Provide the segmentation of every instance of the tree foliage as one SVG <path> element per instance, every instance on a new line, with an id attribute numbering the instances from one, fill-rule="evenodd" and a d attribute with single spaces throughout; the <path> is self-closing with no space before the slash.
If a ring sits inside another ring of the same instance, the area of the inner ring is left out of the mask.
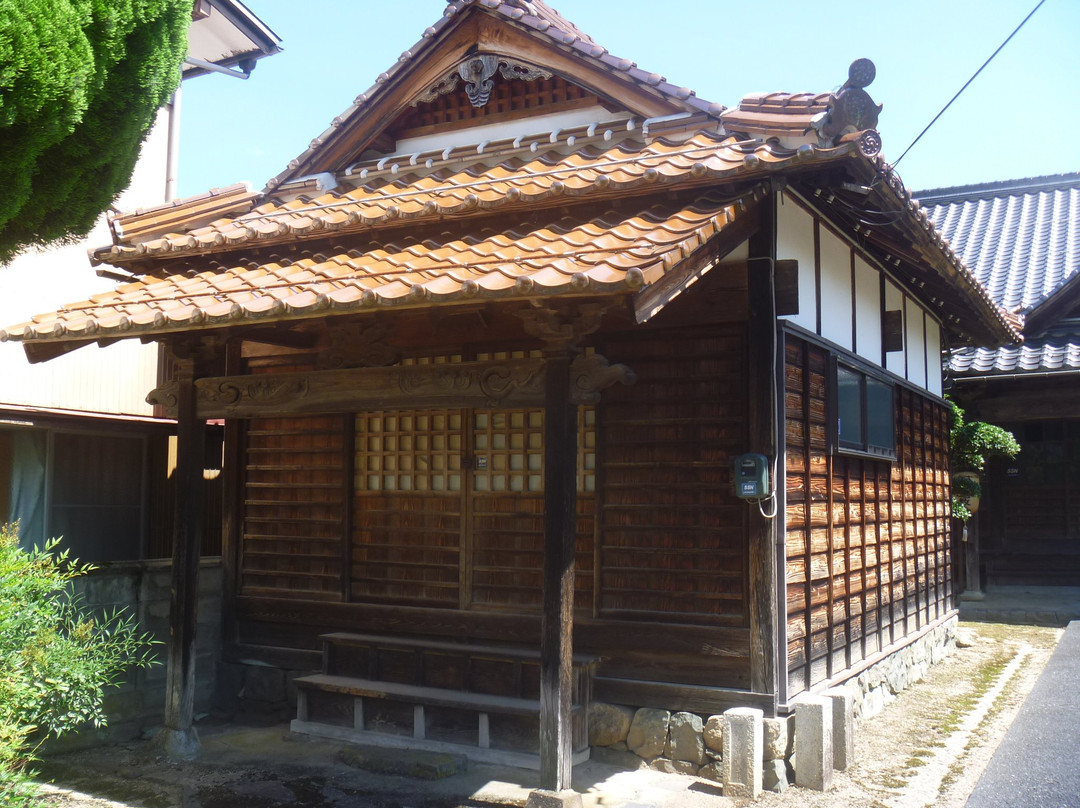
<path id="1" fill-rule="evenodd" d="M 128 668 L 155 665 L 151 638 L 138 632 L 134 619 L 123 612 L 93 613 L 71 589 L 71 580 L 92 569 L 57 551 L 57 539 L 29 552 L 20 549 L 15 525 L 0 525 L 0 805 L 4 808 L 35 804 L 27 767 L 39 742 L 49 736 L 58 736 L 88 724 L 101 727 L 106 721 L 103 704 L 105 689 L 118 683 Z"/>
<path id="2" fill-rule="evenodd" d="M 83 237 L 129 182 L 143 140 L 160 108 L 179 84 L 192 0 L 0 0 L 0 189 L 0 261 L 6 261 L 25 247 Z"/>

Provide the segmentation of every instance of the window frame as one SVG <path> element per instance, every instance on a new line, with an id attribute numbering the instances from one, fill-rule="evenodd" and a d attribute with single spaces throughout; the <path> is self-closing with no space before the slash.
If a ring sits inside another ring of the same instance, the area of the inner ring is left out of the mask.
<path id="1" fill-rule="evenodd" d="M 831 351 L 829 359 L 829 390 L 827 414 L 828 420 L 828 440 L 830 454 L 890 461 L 895 461 L 897 457 L 896 382 L 883 373 L 875 372 L 861 363 Z M 840 389 L 839 378 L 841 370 L 857 375 L 859 382 L 859 409 L 861 417 L 859 441 L 844 441 L 840 435 Z M 870 398 L 867 392 L 869 382 L 880 385 L 888 390 L 891 416 L 891 433 L 888 447 L 871 442 L 870 415 Z"/>

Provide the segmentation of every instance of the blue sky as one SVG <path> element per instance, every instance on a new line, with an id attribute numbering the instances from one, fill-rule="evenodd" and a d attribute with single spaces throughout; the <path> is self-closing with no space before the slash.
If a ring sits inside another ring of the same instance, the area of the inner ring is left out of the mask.
<path id="1" fill-rule="evenodd" d="M 895 162 L 923 128 L 1035 6 L 1038 0 L 927 0 L 881 1 L 731 0 L 550 0 L 549 4 L 616 56 L 626 57 L 711 101 L 734 107 L 745 93 L 761 91 L 831 91 L 844 82 L 851 61 L 864 56 L 876 62 L 877 78 L 867 91 L 884 107 L 879 123 L 885 158 Z M 213 74 L 186 82 L 183 93 L 179 193 L 186 196 L 246 179 L 257 189 L 281 170 L 419 37 L 442 13 L 446 0 L 246 0 L 247 5 L 283 39 L 284 52 L 262 61 L 247 82 Z M 1041 8 L 897 167 L 912 190 L 1080 171 L 1080 1 L 1046 0 Z"/>

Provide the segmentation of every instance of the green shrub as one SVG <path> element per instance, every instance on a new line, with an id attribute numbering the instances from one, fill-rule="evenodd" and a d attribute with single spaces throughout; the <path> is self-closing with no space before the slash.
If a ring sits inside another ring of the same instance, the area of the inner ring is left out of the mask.
<path id="1" fill-rule="evenodd" d="M 29 766 L 41 742 L 88 725 L 103 726 L 106 722 L 103 704 L 105 689 L 120 682 L 126 672 L 133 667 L 147 667 L 155 663 L 152 639 L 138 632 L 134 619 L 121 610 L 97 614 L 86 607 L 81 597 L 72 592 L 71 580 L 92 570 L 58 550 L 58 540 L 51 540 L 42 547 L 27 551 L 20 549 L 16 525 L 0 525 L 0 807 L 36 805 Z"/>
<path id="2" fill-rule="evenodd" d="M 972 515 L 968 505 L 970 498 L 981 496 L 981 484 L 978 477 L 982 474 L 987 459 L 994 457 L 1014 457 L 1022 450 L 1012 433 L 997 426 L 979 421 L 966 421 L 964 410 L 950 400 L 950 436 L 952 496 L 952 516 L 965 523 Z M 957 476 L 970 472 L 977 477 Z"/>

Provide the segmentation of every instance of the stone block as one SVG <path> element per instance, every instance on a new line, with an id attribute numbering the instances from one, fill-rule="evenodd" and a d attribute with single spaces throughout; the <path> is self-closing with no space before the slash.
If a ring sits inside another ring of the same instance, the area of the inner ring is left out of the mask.
<path id="1" fill-rule="evenodd" d="M 598 746 L 590 749 L 590 761 L 612 766 L 629 771 L 633 771 L 645 767 L 647 763 L 635 754 L 627 750 L 619 750 L 614 747 L 606 747 Z"/>
<path id="2" fill-rule="evenodd" d="M 666 758 L 657 758 L 648 763 L 648 768 L 653 770 L 665 773 L 693 776 L 697 775 L 701 767 L 688 761 L 674 760 Z"/>
<path id="3" fill-rule="evenodd" d="M 632 708 L 600 702 L 592 703 L 589 716 L 589 742 L 591 746 L 607 747 L 626 741 L 635 712 Z"/>
<path id="4" fill-rule="evenodd" d="M 636 711 L 627 736 L 627 744 L 629 749 L 639 756 L 648 760 L 662 756 L 667 745 L 668 729 L 671 715 L 669 711 L 650 708 L 642 708 Z"/>
<path id="5" fill-rule="evenodd" d="M 833 768 L 842 772 L 854 763 L 854 736 L 855 732 L 854 711 L 855 694 L 847 686 L 827 689 L 822 695 L 831 701 L 833 746 Z"/>
<path id="6" fill-rule="evenodd" d="M 374 747 L 345 747 L 337 755 L 337 760 L 341 763 L 375 773 L 433 781 L 460 775 L 468 769 L 468 762 L 466 756 L 432 751 L 389 749 Z"/>
<path id="7" fill-rule="evenodd" d="M 687 712 L 677 712 L 670 718 L 668 740 L 665 752 L 666 757 L 676 761 L 686 761 L 699 767 L 706 762 L 705 749 L 702 735 L 703 725 L 700 716 Z"/>
<path id="8" fill-rule="evenodd" d="M 723 725 L 724 721 L 722 715 L 713 715 L 708 718 L 704 724 L 702 732 L 703 741 L 707 749 L 712 752 L 722 756 L 723 748 Z"/>
<path id="9" fill-rule="evenodd" d="M 785 760 L 793 754 L 794 734 L 794 715 L 785 717 L 769 718 L 764 719 L 763 724 L 764 741 L 763 756 L 763 761 Z"/>
<path id="10" fill-rule="evenodd" d="M 801 696 L 795 705 L 796 726 L 795 761 L 796 784 L 801 787 L 822 791 L 827 790 L 831 786 L 833 767 L 832 729 L 832 706 L 829 700 L 819 696 Z"/>
<path id="11" fill-rule="evenodd" d="M 723 765 L 720 761 L 715 761 L 707 764 L 699 769 L 698 776 L 712 781 L 722 783 L 724 778 Z"/>
<path id="12" fill-rule="evenodd" d="M 245 666 L 239 664 L 223 662 L 218 662 L 216 666 L 215 688 L 213 702 L 215 708 L 224 712 L 231 712 L 235 710 L 238 698 L 244 686 L 245 674 Z"/>
<path id="13" fill-rule="evenodd" d="M 581 794 L 569 789 L 561 791 L 554 791 L 537 789 L 530 792 L 526 802 L 526 808 L 582 808 Z"/>
<path id="14" fill-rule="evenodd" d="M 724 712 L 723 786 L 724 797 L 742 797 L 755 799 L 761 794 L 762 778 L 763 727 L 763 711 L 753 708 L 732 708 Z"/>
<path id="15" fill-rule="evenodd" d="M 790 784 L 793 779 L 786 760 L 779 758 L 765 761 L 763 765 L 763 790 L 782 794 Z"/>
<path id="16" fill-rule="evenodd" d="M 247 667 L 243 692 L 243 699 L 271 703 L 282 702 L 286 699 L 285 675 L 282 670 L 267 666 L 253 665 Z"/>

